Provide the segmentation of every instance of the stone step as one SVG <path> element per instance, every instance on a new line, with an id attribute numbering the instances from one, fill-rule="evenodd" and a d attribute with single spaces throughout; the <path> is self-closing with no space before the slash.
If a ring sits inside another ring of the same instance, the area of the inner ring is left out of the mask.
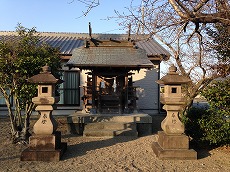
<path id="1" fill-rule="evenodd" d="M 137 137 L 138 135 L 137 131 L 129 128 L 128 129 L 120 130 L 104 130 L 106 129 L 102 130 L 86 130 L 83 132 L 83 136 L 88 137 L 109 137 L 124 136 L 128 136 Z"/>
<path id="2" fill-rule="evenodd" d="M 95 122 L 86 124 L 84 129 L 83 136 L 88 137 L 107 137 L 124 136 L 133 136 L 137 137 L 138 133 L 137 134 L 136 123 L 132 123 L 116 122 L 105 121 L 103 122 Z"/>
<path id="3" fill-rule="evenodd" d="M 85 136 L 91 135 L 87 133 L 91 132 L 95 132 L 102 133 L 101 131 L 106 130 L 112 130 L 107 132 L 113 133 L 111 134 L 93 134 L 97 136 L 93 136 L 96 137 L 104 137 L 103 135 L 107 136 L 110 135 L 110 137 L 114 137 L 114 136 L 118 130 L 132 129 L 135 136 L 136 136 L 138 132 L 138 136 L 142 136 L 152 134 L 152 118 L 150 115 L 142 113 L 122 114 L 90 114 L 78 112 L 75 113 L 67 117 L 68 129 L 70 133 L 78 134 L 83 136 L 85 131 Z M 107 128 L 107 124 L 94 124 L 97 123 L 101 123 L 103 122 L 108 122 L 109 126 Z M 122 124 L 117 124 L 117 123 L 121 123 Z M 90 131 L 93 130 L 95 131 Z"/>
<path id="4" fill-rule="evenodd" d="M 99 122 L 97 121 L 103 122 L 107 121 L 112 122 L 120 122 L 133 123 L 131 122 L 140 123 L 152 123 L 152 118 L 150 115 L 141 113 L 133 114 L 119 114 L 121 115 L 115 114 L 89 114 L 79 113 L 80 112 L 76 113 L 67 117 L 68 124 L 69 123 L 86 123 Z"/>
<path id="5" fill-rule="evenodd" d="M 95 122 L 93 123 L 89 123 L 85 125 L 85 130 L 103 130 L 101 129 L 110 130 L 121 130 L 125 129 L 130 128 L 134 130 L 136 130 L 136 124 L 134 123 L 130 123 L 114 122 Z"/>

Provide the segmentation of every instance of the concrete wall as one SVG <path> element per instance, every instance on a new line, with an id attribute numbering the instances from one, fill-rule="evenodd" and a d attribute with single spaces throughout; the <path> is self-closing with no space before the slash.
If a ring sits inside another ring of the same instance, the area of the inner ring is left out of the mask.
<path id="1" fill-rule="evenodd" d="M 151 70 L 143 69 L 134 74 L 133 77 L 134 86 L 138 86 L 139 88 L 137 89 L 138 103 L 137 101 L 138 108 L 144 112 L 153 114 L 157 114 L 159 111 L 159 93 L 158 84 L 154 81 L 158 80 L 158 75 L 160 74 L 156 71 L 158 70 L 153 69 Z"/>

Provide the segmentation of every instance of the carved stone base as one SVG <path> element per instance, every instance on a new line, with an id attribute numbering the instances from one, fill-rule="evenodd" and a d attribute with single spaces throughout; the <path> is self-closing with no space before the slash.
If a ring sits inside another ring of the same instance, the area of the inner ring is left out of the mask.
<path id="1" fill-rule="evenodd" d="M 21 155 L 21 161 L 59 161 L 66 150 L 67 148 L 67 143 L 62 143 L 61 140 L 61 133 L 57 131 L 56 130 L 55 134 L 49 135 L 35 135 L 30 137 L 29 140 L 29 147 L 22 152 Z"/>
<path id="2" fill-rule="evenodd" d="M 189 149 L 189 140 L 187 136 L 183 134 L 179 135 L 168 135 L 163 132 L 164 131 L 159 131 L 158 133 L 159 139 L 158 137 L 158 142 L 154 142 L 152 146 L 152 148 L 154 152 L 159 159 L 168 160 L 196 160 L 197 158 L 197 152 L 192 149 Z"/>

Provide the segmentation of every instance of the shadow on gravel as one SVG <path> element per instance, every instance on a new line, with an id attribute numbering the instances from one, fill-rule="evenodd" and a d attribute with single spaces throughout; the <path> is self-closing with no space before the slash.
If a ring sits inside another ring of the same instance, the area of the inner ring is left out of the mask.
<path id="1" fill-rule="evenodd" d="M 209 152 L 211 150 L 205 149 L 197 149 L 199 150 L 195 150 L 197 151 L 197 155 L 198 155 L 197 159 L 202 159 L 207 157 L 211 155 Z"/>
<path id="2" fill-rule="evenodd" d="M 214 148 L 212 148 L 207 146 L 201 145 L 197 144 L 199 143 L 190 142 L 190 149 L 194 149 L 197 153 L 197 159 L 202 159 L 207 157 L 211 155 L 209 152 Z"/>
<path id="3" fill-rule="evenodd" d="M 62 160 L 65 160 L 80 156 L 84 155 L 89 151 L 98 149 L 111 146 L 117 144 L 117 143 L 121 143 L 131 141 L 137 139 L 137 137 L 119 136 L 118 137 L 105 139 L 101 140 L 92 141 L 80 143 L 75 145 L 69 145 L 67 146 L 67 150 L 64 154 L 62 158 Z M 90 141 L 90 138 L 89 139 Z"/>
<path id="4" fill-rule="evenodd" d="M 20 155 L 16 155 L 18 156 L 5 157 L 1 158 L 0 156 L 0 161 L 4 161 L 9 160 L 16 159 L 20 158 Z"/>

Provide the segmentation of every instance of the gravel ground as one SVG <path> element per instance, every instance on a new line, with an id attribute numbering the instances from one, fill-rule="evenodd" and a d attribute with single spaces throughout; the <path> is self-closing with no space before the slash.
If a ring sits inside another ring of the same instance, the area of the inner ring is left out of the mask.
<path id="1" fill-rule="evenodd" d="M 67 134 L 67 129 L 63 122 L 59 120 L 59 126 L 58 130 L 62 132 L 62 141 L 67 142 L 68 146 L 67 150 L 63 156 L 61 161 L 57 162 L 30 162 L 20 161 L 20 153 L 27 147 L 24 145 L 12 145 L 10 139 L 10 134 L 9 119 L 0 119 L 0 172 L 57 172 L 84 172 L 82 171 L 91 172 L 127 172 L 172 172 L 230 172 L 230 151 L 229 147 L 223 147 L 210 150 L 202 149 L 197 150 L 198 154 L 198 160 L 160 160 L 156 157 L 151 148 L 151 144 L 155 141 L 157 141 L 157 134 L 137 138 L 123 137 L 109 138 L 105 139 L 99 138 L 87 138 L 79 136 Z"/>

